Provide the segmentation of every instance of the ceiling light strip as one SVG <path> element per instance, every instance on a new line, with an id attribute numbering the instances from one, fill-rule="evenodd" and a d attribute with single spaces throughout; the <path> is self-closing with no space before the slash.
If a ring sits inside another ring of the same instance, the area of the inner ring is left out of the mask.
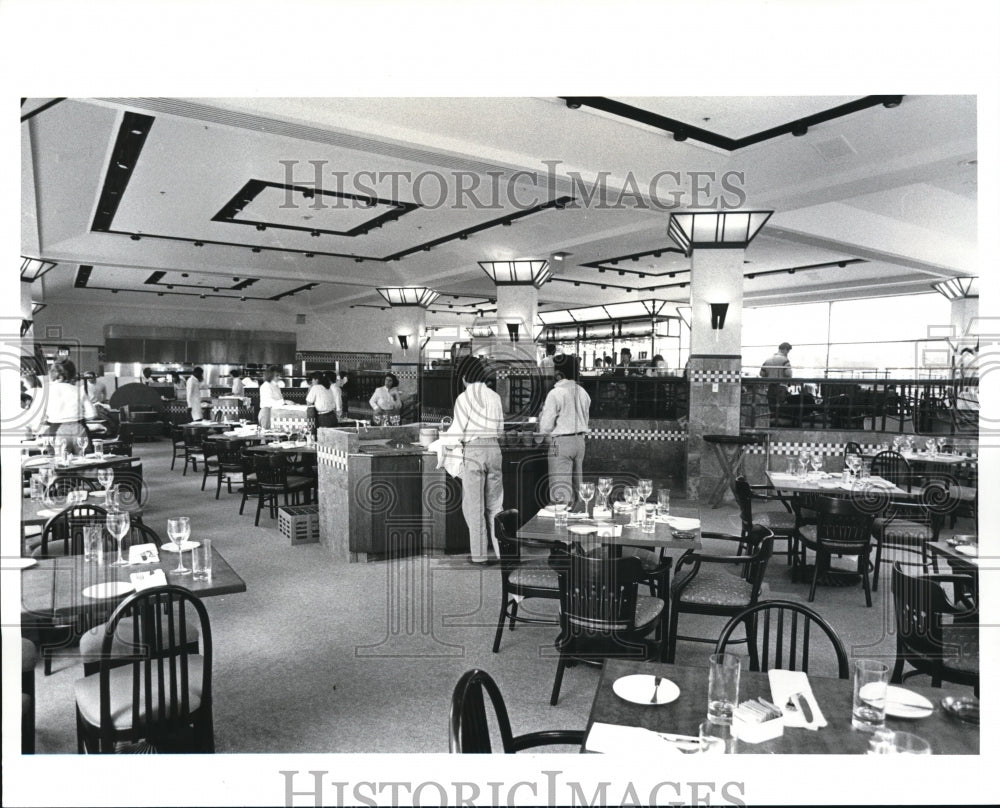
<path id="1" fill-rule="evenodd" d="M 143 115 L 125 111 L 105 175 L 105 180 L 91 227 L 92 231 L 109 232 L 116 212 L 127 187 L 149 132 L 155 120 L 152 116 Z"/>

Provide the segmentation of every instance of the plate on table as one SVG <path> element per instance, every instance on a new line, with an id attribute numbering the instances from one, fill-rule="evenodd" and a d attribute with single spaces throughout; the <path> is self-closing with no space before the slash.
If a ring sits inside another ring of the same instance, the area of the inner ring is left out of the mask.
<path id="1" fill-rule="evenodd" d="M 933 713 L 933 704 L 922 695 L 897 686 L 889 685 L 887 689 L 886 714 L 893 717 L 914 719 L 927 717 Z"/>
<path id="2" fill-rule="evenodd" d="M 52 458 L 48 456 L 44 456 L 32 457 L 26 460 L 22 464 L 22 468 L 36 468 L 49 464 Z"/>
<path id="3" fill-rule="evenodd" d="M 36 511 L 36 515 L 40 518 L 50 518 L 60 513 L 62 511 L 59 509 L 42 508 Z"/>
<path id="4" fill-rule="evenodd" d="M 91 599 L 109 599 L 123 596 L 134 591 L 134 587 L 130 582 L 115 581 L 93 585 L 85 588 L 82 593 L 84 597 Z"/>
<path id="5" fill-rule="evenodd" d="M 966 556 L 974 557 L 978 555 L 978 546 L 974 545 L 957 545 L 955 548 L 956 552 Z"/>
<path id="6" fill-rule="evenodd" d="M 677 685 L 668 679 L 662 677 L 657 688 L 654 675 L 646 674 L 634 674 L 621 677 L 613 683 L 613 690 L 618 696 L 627 701 L 638 704 L 657 705 L 667 704 L 676 700 L 680 696 L 680 691 Z"/>
<path id="7" fill-rule="evenodd" d="M 589 525 L 576 524 L 568 526 L 568 530 L 573 533 L 584 535 L 597 532 L 598 528 L 596 525 Z"/>
<path id="8" fill-rule="evenodd" d="M 169 552 L 179 552 L 176 544 L 172 542 L 166 542 L 161 545 L 159 549 Z M 200 542 L 194 541 L 183 542 L 182 549 L 185 552 L 191 551 L 195 548 L 200 546 Z"/>
<path id="9" fill-rule="evenodd" d="M 836 489 L 841 486 L 841 482 L 838 480 L 821 480 L 817 483 L 820 488 L 825 489 Z"/>

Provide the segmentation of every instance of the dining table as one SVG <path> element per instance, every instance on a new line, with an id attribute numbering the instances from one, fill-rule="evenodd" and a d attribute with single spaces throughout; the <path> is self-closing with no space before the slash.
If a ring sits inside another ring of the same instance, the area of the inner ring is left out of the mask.
<path id="1" fill-rule="evenodd" d="M 588 719 L 583 751 L 594 751 L 587 747 L 596 724 L 608 724 L 620 727 L 639 727 L 656 732 L 698 738 L 700 723 L 706 720 L 708 691 L 707 654 L 706 667 L 699 667 L 619 659 L 605 660 Z M 851 680 L 809 674 L 808 683 L 827 725 L 816 729 L 786 725 L 778 737 L 756 743 L 736 740 L 734 752 L 740 754 L 866 754 L 872 734 L 852 727 L 853 684 Z M 908 718 L 886 716 L 886 729 L 914 733 L 929 742 L 933 755 L 978 755 L 980 747 L 979 726 L 954 716 L 942 706 L 942 699 L 949 697 L 969 697 L 969 689 L 946 684 L 940 688 L 907 683 L 905 689 L 890 691 L 889 711 L 924 716 Z M 650 695 L 657 676 L 675 685 L 679 692 L 674 700 L 660 699 L 654 703 L 629 701 L 615 693 L 615 684 L 621 677 L 648 674 Z M 773 698 L 768 673 L 741 670 L 738 701 Z M 930 710 L 910 710 L 907 692 L 930 701 Z"/>
<path id="2" fill-rule="evenodd" d="M 21 508 L 21 526 L 43 525 L 51 518 L 74 503 L 67 504 L 64 499 L 61 504 L 50 504 L 42 500 L 33 500 L 29 498 L 23 498 Z M 79 502 L 80 505 L 94 505 L 106 509 L 106 498 L 104 490 L 87 492 L 87 498 Z M 142 518 L 142 508 L 132 500 L 118 507 L 123 507 L 130 515 L 133 520 Z"/>
<path id="3" fill-rule="evenodd" d="M 800 494 L 805 493 L 836 497 L 871 495 L 882 493 L 896 497 L 912 497 L 917 495 L 910 493 L 881 477 L 873 475 L 865 479 L 845 483 L 841 474 L 832 474 L 821 472 L 810 472 L 804 477 L 791 473 L 772 471 L 767 471 L 766 476 L 771 486 L 782 494 Z"/>
<path id="4" fill-rule="evenodd" d="M 32 473 L 45 466 L 49 466 L 55 471 L 57 476 L 104 468 L 131 465 L 133 457 L 104 453 L 100 455 L 91 454 L 83 456 L 70 456 L 69 462 L 56 461 L 53 457 L 46 455 L 31 456 L 21 461 L 22 471 L 26 473 Z"/>
<path id="5" fill-rule="evenodd" d="M 644 533 L 638 525 L 629 525 L 629 516 L 617 512 L 609 519 L 598 520 L 582 518 L 582 514 L 570 514 L 566 526 L 556 526 L 554 517 L 543 515 L 544 511 L 534 516 L 518 529 L 516 537 L 554 544 L 566 544 L 579 543 L 585 545 L 599 544 L 607 546 L 633 547 L 654 550 L 698 550 L 702 547 L 700 526 L 695 527 L 690 523 L 697 518 L 697 508 L 672 507 L 670 517 L 657 517 L 654 533 Z M 689 529 L 680 531 L 672 527 L 669 521 L 685 520 L 677 523 Z"/>
<path id="6" fill-rule="evenodd" d="M 278 441 L 268 444 L 260 444 L 247 447 L 246 452 L 254 454 L 283 454 L 287 455 L 308 454 L 317 454 L 317 444 L 313 443 L 307 443 L 303 441 Z"/>

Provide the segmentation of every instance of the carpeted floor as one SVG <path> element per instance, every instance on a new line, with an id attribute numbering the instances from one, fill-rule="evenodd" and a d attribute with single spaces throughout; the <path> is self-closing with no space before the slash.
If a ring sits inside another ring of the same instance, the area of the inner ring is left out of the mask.
<path id="1" fill-rule="evenodd" d="M 556 664 L 552 645 L 556 628 L 525 626 L 504 634 L 499 654 L 490 651 L 499 608 L 499 569 L 474 569 L 460 557 L 419 557 L 396 562 L 353 564 L 334 562 L 321 544 L 292 547 L 264 513 L 259 528 L 253 527 L 253 508 L 238 516 L 239 494 L 225 494 L 216 502 L 212 480 L 202 494 L 199 476 L 170 470 L 169 442 L 136 443 L 150 491 L 144 521 L 164 536 L 168 516 L 190 515 L 193 538 L 208 537 L 247 584 L 246 593 L 206 599 L 214 637 L 214 682 L 216 751 L 224 753 L 447 752 L 447 716 L 452 688 L 464 671 L 479 666 L 493 675 L 505 695 L 516 733 L 558 728 L 584 728 L 598 679 L 598 669 L 580 665 L 567 670 L 557 707 L 548 704 Z M 873 608 L 866 608 L 860 586 L 820 588 L 814 605 L 834 627 L 852 656 L 894 656 L 891 599 L 887 582 L 876 594 Z M 37 753 L 76 753 L 73 682 L 83 674 L 77 658 L 56 659 L 51 677 L 37 669 Z M 767 577 L 771 597 L 805 602 L 808 586 L 792 582 L 783 555 L 773 558 Z M 703 529 L 738 533 L 738 515 L 734 505 L 702 510 Z M 681 633 L 718 636 L 723 619 L 681 616 Z M 706 666 L 711 645 L 679 642 L 677 664 Z M 813 670 L 821 671 L 828 660 L 818 659 Z"/>

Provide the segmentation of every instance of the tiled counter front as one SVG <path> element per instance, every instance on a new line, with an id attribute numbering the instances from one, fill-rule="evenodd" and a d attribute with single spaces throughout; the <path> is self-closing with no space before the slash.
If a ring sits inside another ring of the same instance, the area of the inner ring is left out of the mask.
<path id="1" fill-rule="evenodd" d="M 669 485 L 677 496 L 682 496 L 686 486 L 686 429 L 680 422 L 669 420 L 628 420 L 590 419 L 591 434 L 587 439 L 584 471 L 585 477 L 611 476 L 619 479 L 648 477 L 654 481 L 654 489 Z"/>

